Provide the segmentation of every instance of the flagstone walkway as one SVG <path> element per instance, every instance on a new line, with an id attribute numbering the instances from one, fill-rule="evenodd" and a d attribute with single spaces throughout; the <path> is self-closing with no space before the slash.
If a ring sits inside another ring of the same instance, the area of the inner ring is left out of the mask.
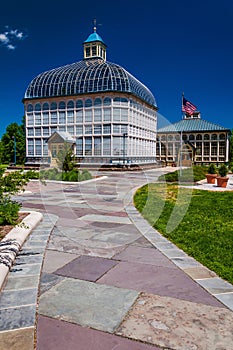
<path id="1" fill-rule="evenodd" d="M 28 192 L 18 198 L 23 204 L 23 208 L 37 210 L 44 214 L 44 219 L 33 232 L 18 258 L 0 298 L 0 342 L 2 350 L 10 349 L 33 350 L 35 314 L 37 310 L 36 329 L 36 350 L 151 350 L 167 349 L 176 350 L 232 350 L 233 338 L 233 286 L 224 281 L 173 245 L 152 228 L 148 224 L 135 209 L 132 202 L 132 196 L 136 188 L 146 183 L 156 181 L 160 174 L 171 169 L 167 168 L 138 172 L 115 172 L 100 174 L 104 176 L 88 182 L 77 184 L 63 184 L 47 182 L 47 187 L 35 181 L 28 185 Z M 37 309 L 36 289 L 40 279 L 39 294 Z M 46 246 L 42 269 L 42 256 Z"/>

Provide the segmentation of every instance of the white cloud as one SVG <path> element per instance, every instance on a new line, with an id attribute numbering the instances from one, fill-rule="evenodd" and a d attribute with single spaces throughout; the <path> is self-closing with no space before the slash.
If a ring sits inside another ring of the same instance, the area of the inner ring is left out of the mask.
<path id="1" fill-rule="evenodd" d="M 10 50 L 14 50 L 16 47 L 16 42 L 20 40 L 22 40 L 26 38 L 26 35 L 21 31 L 17 29 L 10 29 L 7 25 L 6 27 L 6 31 L 2 33 L 0 33 L 0 45 L 7 47 Z"/>

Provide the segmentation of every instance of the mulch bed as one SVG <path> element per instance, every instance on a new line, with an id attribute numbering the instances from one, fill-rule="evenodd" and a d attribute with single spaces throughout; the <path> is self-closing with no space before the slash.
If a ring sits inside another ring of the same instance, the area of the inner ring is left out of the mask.
<path id="1" fill-rule="evenodd" d="M 0 241 L 11 231 L 14 226 L 12 225 L 4 225 L 0 226 Z M 19 213 L 18 220 L 17 219 L 17 224 L 18 224 L 29 214 L 27 213 Z"/>

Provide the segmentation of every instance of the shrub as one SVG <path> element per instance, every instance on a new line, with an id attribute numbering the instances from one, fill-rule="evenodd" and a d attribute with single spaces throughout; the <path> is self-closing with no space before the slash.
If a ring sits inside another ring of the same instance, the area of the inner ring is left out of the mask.
<path id="1" fill-rule="evenodd" d="M 226 165 L 225 164 L 221 164 L 218 170 L 218 172 L 220 176 L 221 177 L 225 177 L 228 173 L 228 169 Z"/>
<path id="2" fill-rule="evenodd" d="M 0 225 L 10 224 L 11 225 L 15 225 L 18 219 L 18 213 L 20 209 L 21 205 L 20 204 L 16 202 L 11 200 L 8 196 L 3 196 L 5 197 L 0 198 Z"/>
<path id="3" fill-rule="evenodd" d="M 213 164 L 209 164 L 211 165 L 208 167 L 207 173 L 210 174 L 216 174 L 217 172 L 217 170 L 215 164 L 211 163 Z"/>

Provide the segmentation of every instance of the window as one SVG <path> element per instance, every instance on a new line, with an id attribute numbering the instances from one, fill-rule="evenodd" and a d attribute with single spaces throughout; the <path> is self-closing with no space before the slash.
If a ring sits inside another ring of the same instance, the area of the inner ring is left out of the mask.
<path id="1" fill-rule="evenodd" d="M 43 124 L 49 124 L 49 113 L 47 113 L 43 112 L 42 116 L 43 120 Z"/>
<path id="2" fill-rule="evenodd" d="M 27 124 L 30 125 L 34 125 L 34 118 L 32 114 L 28 115 L 27 116 Z"/>
<path id="3" fill-rule="evenodd" d="M 207 156 L 210 154 L 210 143 L 208 142 L 204 142 L 204 155 Z"/>
<path id="4" fill-rule="evenodd" d="M 92 107 L 92 100 L 91 99 L 87 99 L 85 102 L 85 107 Z"/>
<path id="5" fill-rule="evenodd" d="M 32 112 L 33 110 L 33 105 L 32 104 L 28 104 L 27 107 L 27 112 Z"/>
<path id="6" fill-rule="evenodd" d="M 83 133 L 83 126 L 76 126 L 76 135 L 82 135 Z"/>
<path id="7" fill-rule="evenodd" d="M 40 103 L 36 103 L 35 107 L 35 111 L 41 111 L 41 104 Z"/>
<path id="8" fill-rule="evenodd" d="M 76 108 L 83 108 L 83 101 L 81 100 L 77 100 L 76 103 Z"/>
<path id="9" fill-rule="evenodd" d="M 92 110 L 86 110 L 85 113 L 85 122 L 92 122 Z"/>
<path id="10" fill-rule="evenodd" d="M 94 101 L 94 106 L 101 106 L 102 102 L 103 101 L 99 98 L 96 98 Z"/>
<path id="11" fill-rule="evenodd" d="M 116 124 L 114 124 L 113 127 L 113 131 L 114 135 L 116 133 L 120 134 L 118 133 L 121 133 L 120 125 Z"/>
<path id="12" fill-rule="evenodd" d="M 202 140 L 202 136 L 203 135 L 199 134 L 196 136 L 196 140 Z"/>
<path id="13" fill-rule="evenodd" d="M 211 140 L 217 140 L 217 134 L 212 134 L 211 136 Z"/>
<path id="14" fill-rule="evenodd" d="M 221 140 L 225 140 L 225 133 L 224 135 L 223 133 L 219 135 L 219 139 Z"/>
<path id="15" fill-rule="evenodd" d="M 94 125 L 94 134 L 101 134 L 102 133 L 102 129 L 101 125 L 97 124 L 99 125 Z"/>
<path id="16" fill-rule="evenodd" d="M 76 122 L 78 123 L 82 123 L 83 121 L 83 110 L 78 110 L 76 113 Z"/>
<path id="17" fill-rule="evenodd" d="M 225 156 L 226 148 L 225 142 L 219 142 L 219 155 L 221 156 Z"/>
<path id="18" fill-rule="evenodd" d="M 67 126 L 67 132 L 68 132 L 72 135 L 74 135 L 74 126 Z"/>
<path id="19" fill-rule="evenodd" d="M 111 121 L 111 109 L 109 108 L 104 108 L 104 114 L 103 118 L 106 123 L 107 120 L 107 122 Z"/>
<path id="20" fill-rule="evenodd" d="M 43 108 L 42 106 L 43 111 L 45 111 L 49 110 L 49 105 L 46 101 L 44 104 L 43 102 Z"/>
<path id="21" fill-rule="evenodd" d="M 101 155 L 101 137 L 95 137 L 94 140 L 94 155 Z"/>
<path id="22" fill-rule="evenodd" d="M 74 103 L 71 99 L 69 102 L 68 100 L 67 107 L 69 109 L 73 109 L 74 107 Z"/>
<path id="23" fill-rule="evenodd" d="M 65 112 L 59 112 L 59 124 L 65 124 L 66 123 Z"/>
<path id="24" fill-rule="evenodd" d="M 92 138 L 90 137 L 86 137 L 85 140 L 85 155 L 91 155 L 92 153 Z"/>
<path id="25" fill-rule="evenodd" d="M 56 112 L 52 112 L 51 115 L 51 124 L 57 124 L 57 113 Z"/>
<path id="26" fill-rule="evenodd" d="M 85 51 L 86 49 L 86 57 L 90 57 L 90 47 L 86 47 Z"/>
<path id="27" fill-rule="evenodd" d="M 123 122 L 127 122 L 128 120 L 128 109 L 123 108 L 122 110 L 121 108 L 121 121 Z"/>
<path id="28" fill-rule="evenodd" d="M 34 129 L 32 128 L 28 128 L 27 131 L 27 135 L 30 136 L 34 136 Z"/>
<path id="29" fill-rule="evenodd" d="M 41 128 L 35 128 L 35 136 L 41 136 Z"/>
<path id="30" fill-rule="evenodd" d="M 42 153 L 42 149 L 41 140 L 36 139 L 35 142 L 35 154 L 37 155 L 41 155 Z"/>
<path id="31" fill-rule="evenodd" d="M 48 136 L 49 134 L 49 128 L 48 127 L 44 127 L 43 130 L 43 136 Z"/>
<path id="32" fill-rule="evenodd" d="M 194 135 L 192 134 L 189 135 L 189 140 L 192 141 L 195 139 Z"/>
<path id="33" fill-rule="evenodd" d="M 204 136 L 204 140 L 209 140 L 210 139 L 210 135 L 209 134 L 205 134 Z"/>
<path id="34" fill-rule="evenodd" d="M 103 125 L 103 134 L 111 134 L 111 125 L 109 124 L 105 124 L 107 125 Z"/>
<path id="35" fill-rule="evenodd" d="M 66 109 L 66 106 L 64 101 L 61 101 L 59 104 L 59 109 Z"/>
<path id="36" fill-rule="evenodd" d="M 111 152 L 111 138 L 109 137 L 104 137 L 103 140 L 103 155 L 107 155 L 110 156 Z"/>
<path id="37" fill-rule="evenodd" d="M 94 122 L 101 122 L 102 121 L 102 117 L 101 110 L 100 108 L 95 108 L 94 111 Z"/>
<path id="38" fill-rule="evenodd" d="M 74 111 L 68 111 L 67 114 L 67 123 L 74 123 Z"/>
<path id="39" fill-rule="evenodd" d="M 105 98 L 104 99 L 104 104 L 105 106 L 110 105 L 111 105 L 111 98 L 107 97 Z"/>
<path id="40" fill-rule="evenodd" d="M 217 142 L 212 142 L 211 145 L 211 156 L 217 156 Z"/>
<path id="41" fill-rule="evenodd" d="M 34 144 L 33 139 L 28 139 L 28 155 L 34 155 Z"/>
<path id="42" fill-rule="evenodd" d="M 85 128 L 85 134 L 92 134 L 92 126 L 90 125 L 86 125 Z"/>
<path id="43" fill-rule="evenodd" d="M 187 135 L 183 134 L 182 137 L 183 141 L 186 141 L 187 139 Z"/>
<path id="44" fill-rule="evenodd" d="M 116 105 L 120 105 L 120 101 L 121 101 L 120 97 L 116 97 L 113 99 L 113 103 Z"/>
<path id="45" fill-rule="evenodd" d="M 36 113 L 35 116 L 35 125 L 41 125 L 41 114 L 40 113 Z"/>
<path id="46" fill-rule="evenodd" d="M 113 108 L 113 121 L 116 122 L 120 122 L 120 108 Z"/>
<path id="47" fill-rule="evenodd" d="M 76 141 L 76 154 L 79 155 L 83 155 L 83 139 L 81 138 L 77 138 Z"/>
<path id="48" fill-rule="evenodd" d="M 92 55 L 95 56 L 96 56 L 97 50 L 96 46 L 92 46 Z"/>
<path id="49" fill-rule="evenodd" d="M 57 103 L 53 102 L 52 102 L 50 106 L 51 111 L 52 110 L 56 110 L 57 108 Z"/>

